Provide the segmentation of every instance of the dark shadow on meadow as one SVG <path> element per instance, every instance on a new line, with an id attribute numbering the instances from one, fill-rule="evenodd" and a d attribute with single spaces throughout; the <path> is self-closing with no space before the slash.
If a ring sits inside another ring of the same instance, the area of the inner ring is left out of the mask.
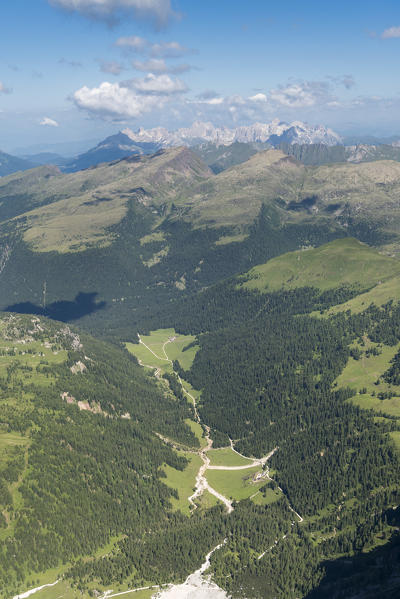
<path id="1" fill-rule="evenodd" d="M 45 307 L 45 308 L 34 304 L 31 302 L 23 302 L 7 306 L 3 311 L 24 314 L 32 314 L 44 316 L 56 320 L 64 322 L 74 321 L 104 308 L 106 304 L 106 301 L 96 302 L 97 292 L 85 293 L 79 292 L 73 301 L 63 300 L 54 302 Z"/>

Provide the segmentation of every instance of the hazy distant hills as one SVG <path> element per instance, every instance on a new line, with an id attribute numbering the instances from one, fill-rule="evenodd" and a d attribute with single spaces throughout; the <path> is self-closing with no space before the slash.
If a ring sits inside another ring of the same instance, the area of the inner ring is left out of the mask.
<path id="1" fill-rule="evenodd" d="M 67 158 L 57 153 L 51 152 L 40 152 L 36 154 L 29 154 L 21 157 L 36 165 L 49 165 L 49 164 L 62 167 L 68 164 L 72 160 L 69 158 Z"/>
<path id="2" fill-rule="evenodd" d="M 30 161 L 10 155 L 1 151 L 0 152 L 0 177 L 8 175 L 14 172 L 26 170 L 34 167 L 35 165 L 34 161 Z"/>
<path id="3" fill-rule="evenodd" d="M 93 148 L 71 160 L 65 164 L 65 171 L 70 172 L 80 170 L 102 163 L 121 159 L 131 155 L 138 155 L 151 154 L 165 146 L 161 144 L 150 142 L 134 142 L 125 132 L 121 132 L 108 137 Z"/>

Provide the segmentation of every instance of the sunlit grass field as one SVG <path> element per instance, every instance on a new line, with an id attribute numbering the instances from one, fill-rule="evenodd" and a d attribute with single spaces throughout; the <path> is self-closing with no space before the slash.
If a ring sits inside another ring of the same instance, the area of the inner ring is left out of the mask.
<path id="1" fill-rule="evenodd" d="M 179 495 L 179 499 L 171 498 L 170 500 L 174 510 L 178 510 L 187 515 L 190 513 L 190 505 L 188 498 L 193 494 L 195 485 L 196 476 L 202 463 L 200 456 L 194 453 L 179 451 L 179 455 L 183 455 L 189 462 L 185 469 L 182 471 L 177 470 L 168 465 L 162 467 L 167 477 L 160 479 L 168 486 L 177 490 Z"/>
<path id="2" fill-rule="evenodd" d="M 390 366 L 391 361 L 400 348 L 400 343 L 393 347 L 383 346 L 379 349 L 382 353 L 376 356 L 372 355 L 368 357 L 364 356 L 357 360 L 351 357 L 342 373 L 336 380 L 338 387 L 349 387 L 354 390 L 355 394 L 350 401 L 355 404 L 364 409 L 370 409 L 383 414 L 391 416 L 400 417 L 400 387 L 379 380 L 379 384 L 375 384 L 379 378 Z M 391 391 L 397 394 L 393 398 L 381 400 L 377 397 L 378 393 Z M 358 393 L 361 388 L 365 388 L 367 392 L 363 394 Z M 369 342 L 366 347 L 376 345 Z"/>
<path id="3" fill-rule="evenodd" d="M 210 465 L 215 466 L 247 466 L 251 464 L 253 460 L 241 456 L 235 452 L 230 448 L 222 448 L 220 449 L 214 449 L 210 450 L 207 454 L 210 460 Z"/>
<path id="4" fill-rule="evenodd" d="M 229 498 L 237 501 L 248 498 L 255 493 L 262 484 L 265 484 L 265 480 L 255 483 L 252 482 L 253 476 L 260 471 L 260 466 L 255 467 L 243 470 L 230 471 L 218 470 L 207 470 L 205 474 L 207 480 L 210 486 L 220 493 Z"/>

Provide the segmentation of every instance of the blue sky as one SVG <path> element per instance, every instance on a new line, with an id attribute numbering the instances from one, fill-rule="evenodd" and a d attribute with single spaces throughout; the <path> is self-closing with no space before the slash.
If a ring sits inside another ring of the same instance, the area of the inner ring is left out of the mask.
<path id="1" fill-rule="evenodd" d="M 288 121 L 299 120 L 328 125 L 341 133 L 400 134 L 400 82 L 398 78 L 400 50 L 400 2 L 384 0 L 380 2 L 352 0 L 331 2 L 291 0 L 281 3 L 264 0 L 95 0 L 15 0 L 0 3 L 0 149 L 10 151 L 22 146 L 84 140 L 99 140 L 123 127 L 162 126 L 173 128 L 190 125 L 194 120 L 206 120 L 218 125 L 232 126 L 277 118 Z"/>

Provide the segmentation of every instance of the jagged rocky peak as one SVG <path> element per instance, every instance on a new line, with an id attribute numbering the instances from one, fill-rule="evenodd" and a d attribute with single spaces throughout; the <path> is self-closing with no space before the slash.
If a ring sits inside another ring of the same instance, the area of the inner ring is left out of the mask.
<path id="1" fill-rule="evenodd" d="M 209 122 L 196 121 L 191 126 L 178 129 L 174 131 L 170 131 L 163 127 L 148 129 L 140 128 L 136 131 L 127 128 L 120 132 L 135 143 L 153 143 L 158 144 L 162 147 L 178 145 L 194 145 L 205 142 L 209 142 L 221 145 L 229 145 L 235 141 L 247 143 L 256 142 L 269 143 L 276 145 L 283 142 L 305 144 L 314 144 L 319 143 L 327 145 L 336 145 L 342 143 L 340 136 L 332 130 L 321 125 L 311 125 L 298 121 L 290 123 L 281 122 L 278 118 L 268 123 L 257 123 L 247 126 L 241 126 L 234 128 L 229 128 L 224 126 L 218 127 Z"/>

